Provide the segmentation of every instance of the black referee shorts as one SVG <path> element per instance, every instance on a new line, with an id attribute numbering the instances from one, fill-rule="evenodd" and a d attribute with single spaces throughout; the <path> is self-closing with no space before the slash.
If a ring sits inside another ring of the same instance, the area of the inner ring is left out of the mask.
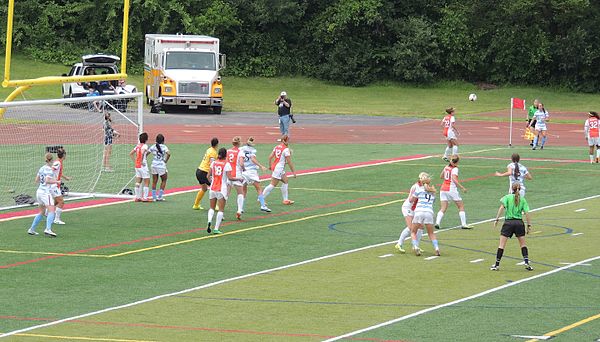
<path id="1" fill-rule="evenodd" d="M 501 235 L 510 238 L 514 235 L 513 234 L 517 237 L 521 237 L 525 235 L 526 233 L 524 222 L 520 219 L 508 219 L 510 220 L 505 220 L 501 230 Z"/>
<path id="2" fill-rule="evenodd" d="M 207 177 L 208 173 L 208 172 L 198 169 L 196 169 L 196 177 L 200 185 L 207 184 L 205 185 L 210 185 L 210 182 Z"/>

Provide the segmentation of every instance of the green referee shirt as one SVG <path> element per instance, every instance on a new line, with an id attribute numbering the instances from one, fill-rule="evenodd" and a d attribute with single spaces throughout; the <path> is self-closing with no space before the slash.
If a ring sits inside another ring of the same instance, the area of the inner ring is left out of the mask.
<path id="1" fill-rule="evenodd" d="M 534 115 L 537 110 L 537 108 L 533 105 L 531 105 L 528 109 L 528 119 L 533 119 Z"/>
<path id="2" fill-rule="evenodd" d="M 502 197 L 500 201 L 505 209 L 505 220 L 514 219 L 522 219 L 522 213 L 530 210 L 526 199 L 521 196 L 518 206 L 515 205 L 514 194 L 509 194 Z"/>

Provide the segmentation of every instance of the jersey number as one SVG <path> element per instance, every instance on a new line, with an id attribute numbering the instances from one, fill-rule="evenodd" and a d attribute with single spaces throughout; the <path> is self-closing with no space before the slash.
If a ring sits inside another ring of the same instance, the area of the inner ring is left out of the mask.
<path id="1" fill-rule="evenodd" d="M 444 173 L 444 179 L 447 180 L 451 180 L 451 175 L 450 171 L 445 170 Z"/>
<path id="2" fill-rule="evenodd" d="M 237 156 L 233 153 L 230 153 L 228 156 L 228 158 L 230 163 L 234 163 L 235 161 L 235 157 Z"/>
<path id="3" fill-rule="evenodd" d="M 214 167 L 215 175 L 217 176 L 221 176 L 223 172 L 223 168 L 220 166 L 216 166 Z"/>
<path id="4" fill-rule="evenodd" d="M 598 121 L 591 121 L 590 123 L 589 121 L 590 127 L 590 128 L 594 129 L 598 128 Z"/>

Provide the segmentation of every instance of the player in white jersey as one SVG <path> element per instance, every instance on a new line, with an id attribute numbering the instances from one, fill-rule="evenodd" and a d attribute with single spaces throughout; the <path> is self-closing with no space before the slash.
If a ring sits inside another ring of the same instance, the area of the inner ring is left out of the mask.
<path id="1" fill-rule="evenodd" d="M 166 165 L 170 157 L 170 152 L 168 148 L 164 143 L 165 137 L 161 134 L 156 135 L 156 143 L 149 148 L 149 152 L 154 156 L 151 164 L 152 182 L 152 199 L 155 201 L 164 201 L 163 197 L 168 177 L 168 171 Z M 160 177 L 161 181 L 160 189 L 157 197 L 157 193 L 156 189 L 159 177 Z"/>
<path id="2" fill-rule="evenodd" d="M 403 215 L 405 219 L 406 227 L 402 231 L 400 235 L 399 239 L 394 248 L 401 253 L 405 253 L 405 250 L 403 248 L 403 243 L 411 234 L 412 221 L 414 216 L 414 210 L 416 206 L 416 203 L 411 202 L 411 197 L 415 192 L 415 190 L 423 185 L 420 179 L 414 184 L 413 184 L 409 191 L 409 193 L 401 208 Z M 420 241 L 422 234 L 423 230 L 417 230 L 417 240 Z"/>
<path id="3" fill-rule="evenodd" d="M 260 184 L 258 169 L 265 171 L 268 169 L 257 161 L 256 154 L 256 150 L 254 146 L 255 142 L 254 137 L 249 137 L 246 144 L 240 148 L 239 156 L 240 160 L 239 164 L 243 164 L 244 171 L 242 172 L 242 176 L 244 179 L 243 191 L 244 199 L 245 200 L 247 193 L 248 184 L 252 184 L 256 189 L 258 196 L 258 200 L 261 206 L 261 210 L 267 212 L 272 212 L 267 206 L 265 202 L 264 197 L 262 194 L 262 188 Z"/>
<path id="4" fill-rule="evenodd" d="M 550 120 L 549 118 L 549 114 L 546 110 L 542 102 L 538 103 L 538 110 L 535 112 L 534 117 L 536 121 L 535 126 L 536 135 L 534 139 L 532 149 L 535 150 L 537 148 L 540 135 L 542 136 L 541 140 L 540 149 L 543 149 L 547 138 L 547 127 L 546 122 Z"/>
<path id="5" fill-rule="evenodd" d="M 55 215 L 55 209 L 54 200 L 51 193 L 51 189 L 52 185 L 56 184 L 60 185 L 60 183 L 55 177 L 55 170 L 53 170 L 51 166 L 53 163 L 53 157 L 51 153 L 46 153 L 45 158 L 46 163 L 39 170 L 34 181 L 39 184 L 36 194 L 37 202 L 39 206 L 39 213 L 35 216 L 31 226 L 28 231 L 28 235 L 39 235 L 35 230 L 37 226 L 47 212 L 46 227 L 44 231 L 45 235 L 51 237 L 56 237 L 57 235 L 51 230 Z"/>
<path id="6" fill-rule="evenodd" d="M 416 204 L 414 212 L 414 217 L 412 223 L 411 236 L 412 240 L 413 250 L 417 256 L 421 256 L 421 251 L 417 237 L 417 231 L 426 227 L 428 232 L 428 236 L 431 241 L 435 251 L 435 256 L 440 256 L 440 252 L 437 238 L 434 231 L 433 206 L 435 200 L 436 190 L 434 186 L 430 184 L 431 180 L 429 174 L 423 172 L 419 176 L 422 186 L 417 187 L 411 197 L 411 202 Z"/>
<path id="7" fill-rule="evenodd" d="M 55 179 L 61 183 L 59 184 L 53 184 L 51 188 L 51 193 L 54 199 L 56 211 L 55 212 L 54 224 L 58 224 L 63 225 L 66 223 L 61 220 L 61 216 L 64 206 L 64 200 L 62 191 L 61 187 L 63 178 L 66 180 L 71 180 L 71 178 L 63 174 L 63 169 L 64 165 L 63 163 L 66 158 L 66 151 L 62 147 L 58 149 L 57 154 L 58 159 L 53 163 L 52 167 L 54 171 L 55 175 Z"/>
<path id="8" fill-rule="evenodd" d="M 513 153 L 511 157 L 512 163 L 507 165 L 507 171 L 503 173 L 495 172 L 495 176 L 501 177 L 508 176 L 509 178 L 509 195 L 512 191 L 513 183 L 520 183 L 520 188 L 519 192 L 521 197 L 525 197 L 526 188 L 524 183 L 525 179 L 532 180 L 533 178 L 531 174 L 528 170 L 523 164 L 519 163 L 520 159 L 520 155 L 517 153 Z"/>

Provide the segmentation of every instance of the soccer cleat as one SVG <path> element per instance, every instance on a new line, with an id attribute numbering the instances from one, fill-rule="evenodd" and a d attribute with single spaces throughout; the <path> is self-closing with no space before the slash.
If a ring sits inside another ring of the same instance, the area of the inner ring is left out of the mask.
<path id="1" fill-rule="evenodd" d="M 418 247 L 413 247 L 413 250 L 416 256 L 420 256 L 422 252 L 422 250 Z"/>
<path id="2" fill-rule="evenodd" d="M 63 225 L 66 223 L 60 220 L 54 220 L 55 221 L 52 223 L 56 224 Z"/>
<path id="3" fill-rule="evenodd" d="M 211 222 L 208 222 L 206 231 L 209 235 L 212 231 L 211 226 Z"/>
<path id="4" fill-rule="evenodd" d="M 533 146 L 532 150 L 536 150 L 536 146 Z"/>
<path id="5" fill-rule="evenodd" d="M 439 229 L 438 230 L 440 229 L 440 225 L 439 224 L 435 224 L 434 228 L 435 226 L 435 229 Z"/>
<path id="6" fill-rule="evenodd" d="M 441 257 L 440 250 L 438 249 L 436 249 L 434 253 L 434 255 L 439 257 L 440 255 Z"/>
<path id="7" fill-rule="evenodd" d="M 54 237 L 58 237 L 57 236 L 53 231 L 49 230 L 45 230 L 44 233 L 46 236 L 54 238 Z"/>
<path id="8" fill-rule="evenodd" d="M 28 233 L 30 235 L 35 236 L 40 234 L 36 232 L 31 230 L 28 230 L 27 234 Z"/>
<path id="9" fill-rule="evenodd" d="M 285 205 L 291 205 L 295 203 L 296 202 L 291 200 L 287 199 L 289 200 L 284 200 L 282 203 Z"/>
<path id="10" fill-rule="evenodd" d="M 260 210 L 266 212 L 271 212 L 271 208 L 270 210 L 267 206 L 261 206 Z"/>
<path id="11" fill-rule="evenodd" d="M 393 247 L 400 253 L 404 253 L 402 254 L 406 253 L 405 249 L 401 248 L 403 247 L 398 244 L 397 244 Z"/>
<path id="12" fill-rule="evenodd" d="M 243 215 L 239 212 L 236 212 L 236 216 L 237 220 L 241 220 L 241 215 Z"/>
<path id="13" fill-rule="evenodd" d="M 599 163 L 600 159 L 600 158 L 595 158 L 595 162 L 598 163 Z"/>
<path id="14" fill-rule="evenodd" d="M 541 149 L 545 148 L 544 147 L 543 144 L 540 148 Z"/>
<path id="15" fill-rule="evenodd" d="M 461 229 L 472 229 L 475 228 L 471 225 L 467 225 L 469 224 L 462 226 L 461 225 Z"/>
<path id="16" fill-rule="evenodd" d="M 499 265 L 495 265 L 495 264 L 491 266 L 490 269 L 492 271 L 499 271 Z"/>
<path id="17" fill-rule="evenodd" d="M 164 201 L 166 200 L 162 197 L 160 197 L 155 200 L 157 201 Z"/>
<path id="18" fill-rule="evenodd" d="M 142 202 L 142 199 L 138 198 L 135 198 L 134 202 Z"/>
<path id="19" fill-rule="evenodd" d="M 222 234 L 222 231 L 215 229 L 213 232 L 213 234 Z"/>
<path id="20" fill-rule="evenodd" d="M 529 264 L 525 264 L 525 270 L 529 271 L 533 271 L 533 267 Z"/>
<path id="21" fill-rule="evenodd" d="M 204 210 L 204 208 L 200 205 L 198 206 L 192 206 L 192 209 L 195 210 Z"/>
<path id="22" fill-rule="evenodd" d="M 146 202 L 146 203 L 150 202 L 154 202 L 154 200 L 150 198 L 145 198 L 147 199 L 142 199 L 142 202 Z"/>

